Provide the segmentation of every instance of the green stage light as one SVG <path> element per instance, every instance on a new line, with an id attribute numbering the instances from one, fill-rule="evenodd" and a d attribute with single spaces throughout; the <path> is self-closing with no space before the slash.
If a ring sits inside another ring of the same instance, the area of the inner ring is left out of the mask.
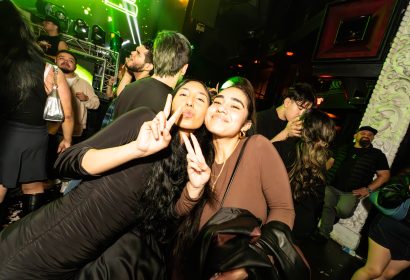
<path id="1" fill-rule="evenodd" d="M 138 9 L 137 5 L 135 4 L 136 0 L 104 0 L 104 4 L 108 6 L 124 13 L 132 17 L 137 17 Z"/>

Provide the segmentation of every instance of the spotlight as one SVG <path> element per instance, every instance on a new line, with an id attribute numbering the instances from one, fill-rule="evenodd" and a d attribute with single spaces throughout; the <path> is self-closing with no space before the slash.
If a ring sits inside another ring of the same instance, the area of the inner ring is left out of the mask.
<path id="1" fill-rule="evenodd" d="M 92 42 L 97 45 L 103 46 L 105 43 L 106 32 L 98 25 L 94 25 L 92 28 L 91 39 Z"/>
<path id="2" fill-rule="evenodd" d="M 81 19 L 76 19 L 78 20 L 75 20 L 73 29 L 74 33 L 74 36 L 78 38 L 79 39 L 87 40 L 88 38 L 89 27 L 88 26 L 85 22 L 85 21 Z"/>
<path id="3" fill-rule="evenodd" d="M 123 40 L 120 36 L 119 33 L 115 33 L 113 31 L 110 35 L 110 49 L 117 52 L 120 50 Z"/>

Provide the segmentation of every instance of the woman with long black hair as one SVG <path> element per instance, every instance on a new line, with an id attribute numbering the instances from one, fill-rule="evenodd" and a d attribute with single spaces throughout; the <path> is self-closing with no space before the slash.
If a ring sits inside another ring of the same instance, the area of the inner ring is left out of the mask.
<path id="1" fill-rule="evenodd" d="M 43 118 L 43 112 L 47 97 L 53 87 L 54 73 L 51 66 L 44 61 L 44 54 L 36 42 L 29 26 L 21 16 L 12 2 L 8 1 L 0 1 L 0 74 L 0 201 L 0 212 L 4 209 L 3 201 L 8 189 L 15 188 L 21 186 L 23 194 L 23 212 L 26 214 L 40 207 L 43 203 L 44 188 L 42 183 L 47 179 L 46 168 L 46 159 L 48 140 L 46 122 Z M 62 72 L 59 71 L 56 79 L 65 117 L 63 128 L 64 139 L 59 146 L 60 151 L 70 147 L 73 122 L 71 103 L 71 93 Z M 3 221 L 0 213 L 0 225 Z"/>
<path id="2" fill-rule="evenodd" d="M 179 149 L 182 144 L 178 135 L 185 133 L 195 133 L 203 124 L 205 114 L 210 102 L 210 96 L 203 83 L 196 81 L 186 81 L 177 88 L 172 104 L 169 96 L 165 110 L 156 115 L 146 107 L 136 109 L 124 115 L 91 138 L 69 148 L 57 159 L 56 166 L 60 173 L 67 177 L 84 179 L 80 185 L 65 196 L 40 209 L 0 233 L 0 279 L 20 278 L 31 279 L 68 279 L 93 272 L 93 265 L 98 264 L 99 260 L 129 232 L 131 227 L 138 223 L 140 198 L 146 186 L 147 177 L 153 176 L 152 169 L 154 165 L 168 165 L 164 163 L 154 163 L 169 157 L 171 161 L 182 162 L 186 160 L 182 152 L 176 154 L 184 157 L 180 159 L 173 157 L 174 148 Z M 149 275 L 155 273 L 159 279 L 163 279 L 162 254 L 155 240 L 147 235 L 140 238 L 141 244 L 148 244 L 153 255 L 152 259 L 157 265 L 157 272 L 150 269 L 144 271 Z M 181 189 L 186 185 L 186 168 L 173 177 L 185 179 L 174 181 L 182 184 Z M 160 184 L 169 177 L 165 175 L 159 180 L 153 180 Z M 209 142 L 207 138 L 198 135 L 200 141 Z M 174 122 L 178 125 L 179 129 L 171 129 Z M 167 120 L 172 107 L 173 115 Z M 81 275 L 81 269 L 85 265 L 85 272 Z M 162 187 L 151 183 L 152 187 Z M 172 140 L 170 148 L 165 149 Z M 140 263 L 147 261 L 143 259 Z"/>

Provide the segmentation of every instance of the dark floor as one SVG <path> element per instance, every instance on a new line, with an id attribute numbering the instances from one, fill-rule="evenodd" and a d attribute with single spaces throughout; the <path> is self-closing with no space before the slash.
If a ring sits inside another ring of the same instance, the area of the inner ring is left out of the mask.
<path id="1" fill-rule="evenodd" d="M 343 251 L 341 246 L 332 240 L 329 240 L 326 244 L 321 244 L 313 242 L 306 242 L 300 245 L 300 247 L 309 263 L 311 267 L 312 280 L 346 280 L 350 279 L 354 272 L 359 268 L 364 265 L 367 254 L 367 242 L 366 237 L 364 237 L 357 251 L 358 256 L 355 257 Z M 15 194 L 8 197 L 8 202 L 10 218 L 13 220 L 18 218 L 17 216 L 21 210 L 21 201 L 18 194 Z M 47 195 L 48 201 L 58 198 L 60 195 L 58 187 L 47 190 Z M 410 280 L 410 269 L 408 269 L 393 279 L 396 280 Z M 364 231 L 367 229 L 364 226 Z"/>

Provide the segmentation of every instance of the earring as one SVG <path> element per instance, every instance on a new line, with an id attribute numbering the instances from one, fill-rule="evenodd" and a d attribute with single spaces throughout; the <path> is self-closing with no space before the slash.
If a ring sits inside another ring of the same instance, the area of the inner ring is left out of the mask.
<path id="1" fill-rule="evenodd" d="M 239 138 L 241 139 L 245 137 L 246 135 L 246 133 L 245 132 L 241 130 L 239 134 L 240 134 Z"/>

